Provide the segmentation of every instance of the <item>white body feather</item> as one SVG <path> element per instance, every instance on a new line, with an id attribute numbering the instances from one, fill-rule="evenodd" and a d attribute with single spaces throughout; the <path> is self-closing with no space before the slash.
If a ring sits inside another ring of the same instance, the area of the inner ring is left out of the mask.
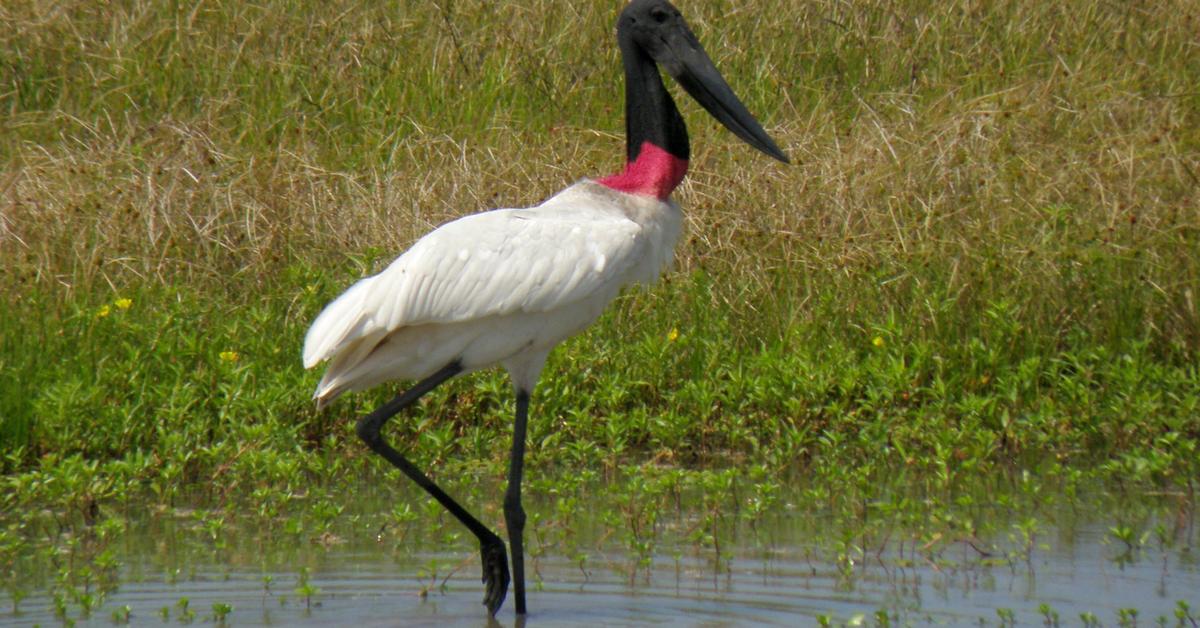
<path id="1" fill-rule="evenodd" d="M 314 396 L 323 406 L 344 392 L 363 389 L 392 379 L 420 380 L 457 359 L 465 372 L 503 363 L 517 387 L 530 392 L 552 347 L 591 324 L 624 286 L 634 283 L 652 283 L 670 263 L 681 228 L 681 212 L 674 202 L 617 191 L 585 179 L 532 208 L 493 210 L 452 221 L 427 234 L 379 274 L 361 280 L 324 309 L 306 335 L 303 357 L 306 369 L 331 360 Z"/>

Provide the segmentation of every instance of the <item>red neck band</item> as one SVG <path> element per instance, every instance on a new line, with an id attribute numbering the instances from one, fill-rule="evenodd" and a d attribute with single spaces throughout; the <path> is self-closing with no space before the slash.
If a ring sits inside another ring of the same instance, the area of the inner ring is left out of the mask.
<path id="1" fill-rule="evenodd" d="M 628 193 L 653 196 L 661 200 L 666 200 L 683 179 L 687 171 L 688 160 L 679 158 L 648 141 L 643 143 L 636 159 L 627 163 L 622 172 L 599 179 L 598 182 L 613 189 Z"/>

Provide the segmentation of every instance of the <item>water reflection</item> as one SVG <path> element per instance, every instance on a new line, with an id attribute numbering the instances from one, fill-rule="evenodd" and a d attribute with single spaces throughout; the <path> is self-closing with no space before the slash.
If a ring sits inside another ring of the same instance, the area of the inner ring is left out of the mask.
<path id="1" fill-rule="evenodd" d="M 1048 623 L 1056 617 L 1069 626 L 1093 615 L 1106 625 L 1117 625 L 1123 609 L 1136 609 L 1145 625 L 1163 616 L 1173 626 L 1179 600 L 1200 608 L 1200 567 L 1194 557 L 1195 530 L 1190 521 L 1155 540 L 1176 510 L 1143 508 L 1134 545 L 1127 546 L 1104 510 L 1040 515 L 1039 524 L 1027 515 L 995 521 L 987 534 L 945 534 L 839 524 L 796 508 L 781 507 L 750 525 L 733 517 L 716 544 L 698 534 L 700 515 L 683 511 L 659 517 L 639 538 L 602 513 L 592 518 L 555 519 L 550 502 L 536 507 L 541 517 L 530 543 L 529 625 L 557 626 L 638 625 L 675 626 L 799 625 L 825 617 L 835 624 L 890 625 Z M 424 528 L 419 517 L 401 525 L 363 503 L 360 512 L 347 512 L 320 533 L 269 532 L 230 524 L 218 534 L 204 516 L 184 512 L 133 523 L 115 554 L 120 565 L 117 586 L 87 618 L 72 606 L 66 615 L 84 625 L 110 625 L 127 611 L 131 624 L 216 621 L 220 604 L 232 607 L 225 619 L 235 625 L 477 626 L 516 625 L 510 604 L 491 622 L 480 603 L 477 554 L 453 524 Z M 15 615 L 9 607 L 0 613 L 1 625 L 56 624 L 52 569 L 47 571 Z M 439 547 L 449 549 L 430 554 L 418 550 Z"/>

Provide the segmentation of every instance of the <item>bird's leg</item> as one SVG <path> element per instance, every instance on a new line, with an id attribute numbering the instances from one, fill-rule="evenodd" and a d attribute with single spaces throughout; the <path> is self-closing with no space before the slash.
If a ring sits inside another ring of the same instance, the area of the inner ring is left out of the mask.
<path id="1" fill-rule="evenodd" d="M 453 362 L 369 414 L 360 419 L 357 425 L 357 434 L 374 451 L 386 459 L 435 499 L 476 536 L 480 543 L 485 591 L 484 603 L 493 616 L 498 611 L 506 596 L 509 579 L 506 551 L 502 540 L 448 495 L 429 478 L 383 439 L 380 430 L 387 420 L 445 381 L 462 371 L 462 366 L 457 362 Z"/>
<path id="2" fill-rule="evenodd" d="M 521 488 L 527 419 L 530 396 L 527 391 L 518 389 L 516 400 L 516 412 L 507 488 L 504 500 L 504 512 L 512 554 L 512 570 L 514 582 L 516 613 L 523 616 L 526 612 L 523 549 L 523 533 L 526 517 L 521 501 Z"/>

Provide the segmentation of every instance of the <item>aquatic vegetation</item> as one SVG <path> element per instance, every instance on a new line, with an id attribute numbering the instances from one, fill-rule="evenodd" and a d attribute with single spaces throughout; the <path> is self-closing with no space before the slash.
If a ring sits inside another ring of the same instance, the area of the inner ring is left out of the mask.
<path id="1" fill-rule="evenodd" d="M 219 624 L 224 624 L 226 617 L 235 609 L 232 605 L 220 602 L 214 602 L 212 605 L 212 612 L 213 610 L 212 620 Z"/>
<path id="2" fill-rule="evenodd" d="M 127 604 L 119 607 L 113 610 L 110 616 L 110 620 L 115 624 L 129 624 L 132 613 L 132 607 Z"/>
<path id="3" fill-rule="evenodd" d="M 296 588 L 294 590 L 296 596 L 304 599 L 306 611 L 312 611 L 312 598 L 320 593 L 320 588 L 313 585 L 310 581 L 310 571 L 308 567 L 304 567 L 300 570 Z"/>
<path id="4" fill-rule="evenodd" d="M 182 597 L 175 603 L 175 619 L 181 623 L 191 623 L 194 621 L 196 614 L 194 610 L 190 608 L 190 599 L 187 597 Z"/>
<path id="5" fill-rule="evenodd" d="M 1045 626 L 1057 628 L 1060 624 L 1060 618 L 1059 614 L 1052 606 L 1047 603 L 1041 603 L 1038 607 L 1038 611 L 1043 617 Z"/>
<path id="6" fill-rule="evenodd" d="M 1102 548 L 1111 512 L 1147 538 L 1172 539 L 1170 543 L 1148 543 L 1126 563 L 1116 552 L 1103 552 L 1097 559 L 1130 568 L 1196 578 L 1188 550 L 1197 543 L 1193 514 L 1179 515 L 1174 497 L 1122 496 L 1077 486 L 1079 497 L 1064 504 L 1058 490 L 1026 491 L 1010 478 L 993 484 L 957 487 L 951 500 L 932 499 L 937 493 L 916 493 L 901 480 L 883 481 L 868 490 L 851 477 L 832 488 L 837 497 L 810 488 L 828 483 L 778 476 L 774 505 L 748 516 L 768 476 L 753 468 L 740 472 L 627 464 L 609 478 L 541 475 L 530 491 L 531 560 L 538 591 L 552 594 L 578 586 L 627 586 L 632 591 L 667 586 L 674 577 L 696 578 L 720 593 L 724 581 L 749 571 L 795 575 L 832 597 L 870 590 L 882 583 L 892 596 L 915 585 L 905 583 L 910 573 L 949 587 L 988 588 L 987 579 L 1041 571 L 1085 538 L 1075 526 L 1087 525 Z M 109 531 L 46 537 L 20 535 L 6 542 L 6 564 L 20 572 L 26 604 L 33 593 L 35 614 L 50 605 L 65 622 L 101 613 L 120 616 L 124 605 L 145 603 L 121 594 L 140 585 L 129 578 L 147 562 L 167 566 L 148 578 L 167 585 L 166 617 L 171 621 L 197 621 L 228 606 L 225 621 L 244 621 L 267 611 L 317 613 L 336 601 L 316 579 L 329 580 L 330 560 L 347 544 L 349 561 L 364 560 L 388 573 L 418 574 L 385 588 L 417 600 L 458 594 L 471 587 L 475 551 L 448 517 L 417 518 L 418 526 L 401 523 L 382 505 L 403 504 L 402 513 L 424 508 L 426 499 L 399 482 L 390 484 L 369 475 L 350 484 L 313 485 L 307 498 L 292 501 L 278 517 L 294 518 L 299 533 L 288 533 L 235 498 L 224 504 L 204 503 L 221 496 L 197 496 L 202 501 L 165 508 L 136 506 L 118 517 L 122 527 L 104 521 L 95 525 Z M 943 612 L 902 595 L 883 598 L 861 612 L 827 614 L 832 625 L 912 623 L 915 617 Z M 1064 611 L 1015 598 L 1000 610 L 1005 617 L 1047 620 Z M 465 474 L 447 485 L 479 503 L 502 487 Z M 332 521 L 307 502 L 337 493 L 357 495 Z M 1152 607 L 1142 615 L 1190 617 L 1189 599 L 1172 608 Z M 148 539 L 148 547 L 128 546 L 114 551 L 103 539 Z M 231 577 L 246 583 L 214 590 L 211 583 Z M 427 547 L 445 547 L 450 554 L 424 555 Z M 167 555 L 163 550 L 154 539 L 172 539 Z M 1095 614 L 1117 620 L 1117 608 Z M 152 492 L 142 498 L 154 505 Z"/>

